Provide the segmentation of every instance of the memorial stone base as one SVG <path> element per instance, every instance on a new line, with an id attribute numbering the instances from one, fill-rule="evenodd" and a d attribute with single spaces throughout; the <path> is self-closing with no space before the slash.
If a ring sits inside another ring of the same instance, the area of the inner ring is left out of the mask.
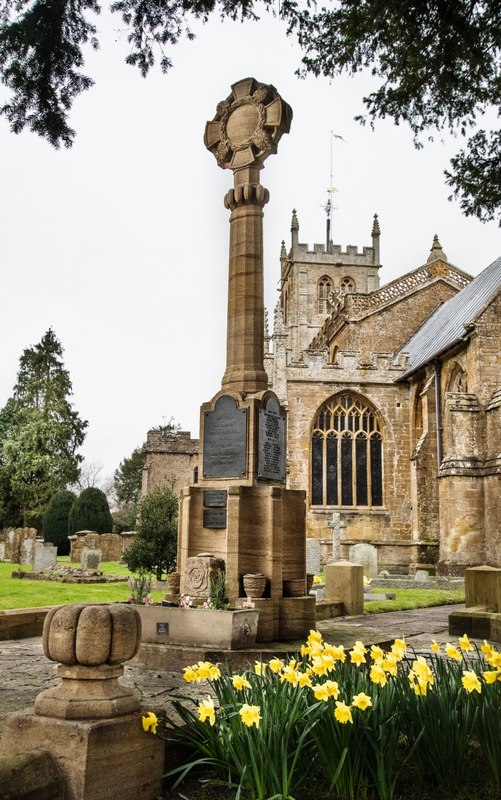
<path id="1" fill-rule="evenodd" d="M 187 558 L 209 553 L 225 562 L 227 592 L 229 607 L 241 607 L 244 601 L 243 576 L 249 573 L 262 573 L 268 579 L 262 598 L 248 598 L 260 612 L 257 641 L 269 641 L 307 636 L 311 627 L 315 626 L 314 598 L 302 597 L 284 598 L 284 582 L 306 580 L 305 492 L 271 485 L 257 486 L 230 485 L 225 489 L 216 490 L 206 486 L 191 486 L 182 490 L 180 506 L 178 567 L 181 573 L 181 592 L 193 597 L 198 585 L 201 596 L 208 591 L 208 579 L 204 578 L 201 568 L 195 575 L 186 572 Z M 224 497 L 224 527 L 205 527 L 207 502 L 212 502 L 214 490 Z M 297 619 L 292 609 L 297 609 Z"/>

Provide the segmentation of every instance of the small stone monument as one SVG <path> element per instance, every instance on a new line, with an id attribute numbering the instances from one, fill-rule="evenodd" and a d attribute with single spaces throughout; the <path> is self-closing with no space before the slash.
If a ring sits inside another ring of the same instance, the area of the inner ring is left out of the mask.
<path id="1" fill-rule="evenodd" d="M 378 573 L 377 562 L 377 550 L 375 546 L 368 543 L 360 543 L 350 547 L 349 552 L 349 560 L 354 563 L 362 565 L 363 573 L 368 579 L 372 579 L 376 577 Z"/>
<path id="2" fill-rule="evenodd" d="M 87 570 L 98 570 L 101 560 L 101 551 L 98 549 L 93 549 L 84 547 L 82 550 L 81 559 L 81 565 L 82 569 Z"/>
<path id="3" fill-rule="evenodd" d="M 41 540 L 36 540 L 33 548 L 32 567 L 33 572 L 42 572 L 47 569 L 56 565 L 57 561 L 57 547 L 53 546 L 52 543 Z"/>
<path id="4" fill-rule="evenodd" d="M 59 684 L 40 693 L 35 700 L 34 710 L 14 712 L 6 717 L 0 745 L 0 755 L 7 756 L 43 750 L 49 752 L 57 763 L 64 778 L 68 800 L 153 800 L 160 791 L 164 752 L 163 741 L 142 731 L 139 697 L 135 691 L 122 686 L 117 682 L 124 672 L 123 663 L 134 656 L 139 646 L 141 626 L 140 618 L 134 606 L 118 605 L 71 605 L 53 608 L 46 616 L 43 632 L 43 646 L 46 657 L 58 663 Z"/>
<path id="5" fill-rule="evenodd" d="M 341 540 L 345 538 L 346 530 L 346 523 L 338 512 L 333 512 L 331 520 L 326 526 L 332 530 L 332 561 L 335 562 L 339 561 L 340 557 L 340 548 Z"/>

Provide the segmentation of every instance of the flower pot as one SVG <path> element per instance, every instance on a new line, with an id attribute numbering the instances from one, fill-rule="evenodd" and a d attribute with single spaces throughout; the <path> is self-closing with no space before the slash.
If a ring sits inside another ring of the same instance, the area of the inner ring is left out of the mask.
<path id="1" fill-rule="evenodd" d="M 179 595 L 180 591 L 180 573 L 169 573 L 166 577 L 165 585 L 166 593 L 169 597 L 175 595 Z"/>
<path id="2" fill-rule="evenodd" d="M 314 575 L 309 573 L 307 573 L 306 578 L 306 593 L 308 596 L 313 586 L 314 580 Z"/>
<path id="3" fill-rule="evenodd" d="M 248 573 L 243 576 L 243 585 L 245 593 L 248 598 L 261 598 L 266 588 L 267 577 L 260 573 Z"/>
<path id="4" fill-rule="evenodd" d="M 291 579 L 283 581 L 283 593 L 284 597 L 301 597 L 305 595 L 305 579 L 304 578 L 300 579 Z"/>

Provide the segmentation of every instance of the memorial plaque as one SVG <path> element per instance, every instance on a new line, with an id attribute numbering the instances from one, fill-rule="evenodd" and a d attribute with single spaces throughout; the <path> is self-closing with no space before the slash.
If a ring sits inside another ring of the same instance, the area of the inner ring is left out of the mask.
<path id="1" fill-rule="evenodd" d="M 226 508 L 208 508 L 203 510 L 203 528 L 213 528 L 217 529 L 226 528 L 227 516 L 227 512 Z"/>
<path id="2" fill-rule="evenodd" d="M 157 622 L 156 625 L 156 631 L 157 635 L 163 635 L 168 636 L 169 634 L 169 623 L 167 622 Z"/>
<path id="3" fill-rule="evenodd" d="M 225 508 L 227 504 L 227 490 L 205 490 L 203 496 L 203 503 L 204 507 L 215 508 Z"/>
<path id="4" fill-rule="evenodd" d="M 280 481 L 284 481 L 286 469 L 285 458 L 285 418 L 280 413 L 280 407 L 276 398 L 270 397 L 265 408 L 259 410 L 258 469 L 258 478 Z"/>
<path id="5" fill-rule="evenodd" d="M 230 395 L 223 395 L 217 401 L 214 410 L 204 413 L 203 473 L 204 478 L 242 477 L 246 475 L 247 469 L 247 409 L 238 408 L 235 400 Z"/>

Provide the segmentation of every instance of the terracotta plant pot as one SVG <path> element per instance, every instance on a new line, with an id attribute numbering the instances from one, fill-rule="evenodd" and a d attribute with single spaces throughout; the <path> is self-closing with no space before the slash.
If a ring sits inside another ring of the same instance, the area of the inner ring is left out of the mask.
<path id="1" fill-rule="evenodd" d="M 243 585 L 245 593 L 248 598 L 261 598 L 266 588 L 267 577 L 260 573 L 248 573 L 243 576 Z"/>
<path id="2" fill-rule="evenodd" d="M 179 595 L 180 591 L 180 573 L 169 573 L 166 577 L 166 594 L 170 596 L 175 595 Z"/>

